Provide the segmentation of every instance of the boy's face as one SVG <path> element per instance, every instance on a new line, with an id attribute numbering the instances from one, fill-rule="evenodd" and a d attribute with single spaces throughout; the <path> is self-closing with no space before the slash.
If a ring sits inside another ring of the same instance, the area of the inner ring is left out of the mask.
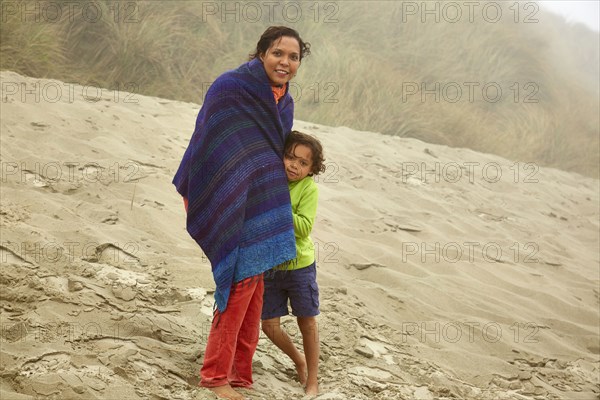
<path id="1" fill-rule="evenodd" d="M 303 179 L 311 172 L 312 166 L 312 152 L 310 148 L 302 144 L 298 144 L 291 147 L 290 151 L 284 155 L 284 164 L 287 177 L 289 181 L 297 181 Z"/>

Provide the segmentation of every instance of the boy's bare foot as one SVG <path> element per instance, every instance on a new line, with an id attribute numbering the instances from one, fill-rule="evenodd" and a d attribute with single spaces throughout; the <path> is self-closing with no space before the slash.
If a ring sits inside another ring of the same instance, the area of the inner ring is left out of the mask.
<path id="1" fill-rule="evenodd" d="M 297 364 L 296 363 L 296 368 L 298 376 L 299 381 L 302 386 L 306 385 L 307 379 L 307 365 L 305 360 L 303 359 L 301 363 Z"/>
<path id="2" fill-rule="evenodd" d="M 317 396 L 319 392 L 318 389 L 318 383 L 314 382 L 316 383 L 308 383 L 305 388 L 305 394 L 308 395 L 313 396 Z"/>
<path id="3" fill-rule="evenodd" d="M 217 397 L 225 399 L 236 400 L 242 400 L 245 398 L 241 394 L 237 392 L 228 384 L 225 385 L 216 387 L 207 388 L 217 395 Z"/>

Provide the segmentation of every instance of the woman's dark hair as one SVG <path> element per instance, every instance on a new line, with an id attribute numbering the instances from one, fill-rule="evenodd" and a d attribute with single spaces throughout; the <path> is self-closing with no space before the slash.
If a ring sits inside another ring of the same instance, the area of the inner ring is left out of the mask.
<path id="1" fill-rule="evenodd" d="M 323 149 L 319 140 L 313 136 L 297 131 L 291 131 L 288 135 L 285 142 L 284 153 L 292 153 L 297 145 L 305 145 L 311 150 L 312 156 L 312 166 L 310 176 L 325 172 L 326 168 L 324 164 Z"/>
<path id="2" fill-rule="evenodd" d="M 292 37 L 298 41 L 300 49 L 300 60 L 309 55 L 310 53 L 310 43 L 303 41 L 297 31 L 291 28 L 284 26 L 272 26 L 267 28 L 258 41 L 255 52 L 251 54 L 249 60 L 252 60 L 260 56 L 265 54 L 275 41 L 283 37 Z"/>

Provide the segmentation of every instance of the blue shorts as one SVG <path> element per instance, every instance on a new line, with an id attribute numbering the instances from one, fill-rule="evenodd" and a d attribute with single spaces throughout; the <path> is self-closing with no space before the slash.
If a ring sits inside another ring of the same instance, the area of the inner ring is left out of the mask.
<path id="1" fill-rule="evenodd" d="M 309 317 L 319 315 L 319 291 L 316 279 L 316 264 L 314 263 L 307 267 L 295 270 L 272 270 L 264 273 L 264 289 L 262 314 L 261 318 L 264 320 L 284 316 L 289 314 L 288 305 L 288 298 L 292 310 L 292 314 L 297 317 Z"/>

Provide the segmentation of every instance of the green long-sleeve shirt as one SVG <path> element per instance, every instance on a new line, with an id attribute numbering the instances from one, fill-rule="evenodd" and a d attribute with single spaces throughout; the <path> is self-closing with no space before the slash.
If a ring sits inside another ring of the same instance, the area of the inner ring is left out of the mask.
<path id="1" fill-rule="evenodd" d="M 318 188 L 312 177 L 308 176 L 303 179 L 298 181 L 288 182 L 290 193 L 296 242 L 297 257 L 290 265 L 279 267 L 281 269 L 298 269 L 310 266 L 315 260 L 315 255 L 314 244 L 310 236 L 312 230 L 316 215 L 318 199 Z"/>

